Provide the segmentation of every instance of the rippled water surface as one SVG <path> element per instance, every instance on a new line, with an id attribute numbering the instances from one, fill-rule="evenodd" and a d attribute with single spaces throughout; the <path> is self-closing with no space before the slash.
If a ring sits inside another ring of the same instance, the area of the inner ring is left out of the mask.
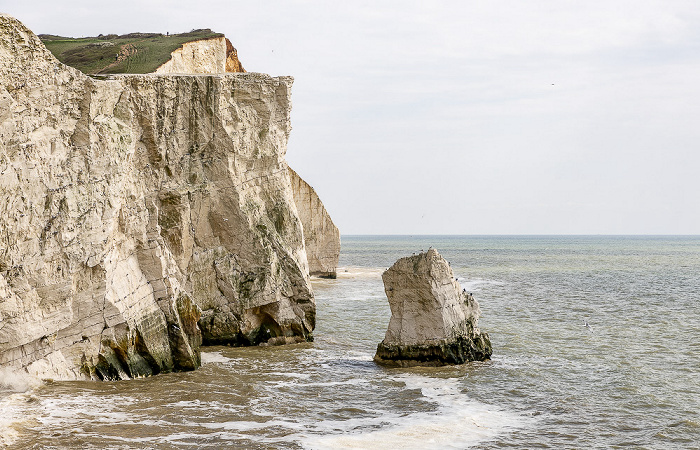
<path id="1" fill-rule="evenodd" d="M 31 381 L 0 373 L 0 413 L 0 433 L 11 448 L 468 448 L 609 448 L 630 446 L 637 448 L 700 448 L 700 237 L 344 237 L 338 280 L 313 280 L 319 309 L 314 343 L 282 347 L 235 348 L 205 347 L 201 370 L 119 382 L 54 382 L 32 387 Z M 493 361 L 446 368 L 384 369 L 371 362 L 377 343 L 382 340 L 390 315 L 380 274 L 397 259 L 432 245 L 450 262 L 462 285 L 481 303 L 481 328 L 490 334 L 494 349 Z"/>

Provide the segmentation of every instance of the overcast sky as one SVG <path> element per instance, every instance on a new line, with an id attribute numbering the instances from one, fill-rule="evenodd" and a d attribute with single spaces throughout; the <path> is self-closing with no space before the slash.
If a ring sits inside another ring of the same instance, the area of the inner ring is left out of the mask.
<path id="1" fill-rule="evenodd" d="M 315 188 L 343 234 L 700 234 L 700 2 L 696 0 L 476 1 L 222 1 L 36 1 L 0 0 L 0 11 L 14 15 L 35 32 L 72 36 L 135 32 L 182 32 L 205 27 L 227 34 L 248 71 L 294 76 L 292 130 L 287 157 L 292 167 Z"/>

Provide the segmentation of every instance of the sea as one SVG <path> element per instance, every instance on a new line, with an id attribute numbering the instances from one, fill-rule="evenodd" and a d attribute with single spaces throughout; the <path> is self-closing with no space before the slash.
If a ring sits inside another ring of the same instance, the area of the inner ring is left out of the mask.
<path id="1" fill-rule="evenodd" d="M 317 325 L 314 342 L 273 348 L 204 347 L 200 370 L 115 382 L 74 382 L 34 380 L 8 372 L 0 373 L 0 444 L 11 449 L 177 449 L 206 448 L 283 449 L 427 449 L 573 448 L 700 449 L 700 236 L 343 236 L 338 279 L 313 279 L 317 305 Z M 436 248 L 450 263 L 459 282 L 481 305 L 480 329 L 489 333 L 493 346 L 492 360 L 442 368 L 383 368 L 371 360 L 391 317 L 380 274 L 400 257 Z"/>

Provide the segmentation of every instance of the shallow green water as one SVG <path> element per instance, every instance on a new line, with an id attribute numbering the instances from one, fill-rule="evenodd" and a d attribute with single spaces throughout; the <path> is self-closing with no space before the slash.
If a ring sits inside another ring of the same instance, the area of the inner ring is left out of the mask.
<path id="1" fill-rule="evenodd" d="M 468 448 L 609 448 L 628 446 L 639 448 L 699 448 L 700 432 L 700 237 L 360 237 L 344 236 L 339 279 L 313 281 L 319 309 L 315 343 L 278 348 L 240 348 L 212 347 L 205 349 L 203 367 L 197 371 L 115 383 L 60 382 L 7 396 L 0 402 L 0 430 L 15 441 L 10 448 L 196 448 Z M 490 333 L 495 352 L 491 361 L 446 368 L 382 369 L 371 361 L 376 345 L 383 337 L 390 316 L 380 274 L 398 258 L 434 246 L 450 263 L 463 286 L 481 303 L 481 328 Z"/>

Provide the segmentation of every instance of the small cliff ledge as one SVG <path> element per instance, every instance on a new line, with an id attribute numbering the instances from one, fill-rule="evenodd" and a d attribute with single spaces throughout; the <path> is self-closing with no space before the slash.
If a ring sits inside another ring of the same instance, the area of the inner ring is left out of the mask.
<path id="1" fill-rule="evenodd" d="M 336 278 L 340 249 L 340 233 L 314 189 L 307 183 L 294 171 L 290 167 L 289 172 L 294 198 L 303 229 L 310 274 L 325 278 Z"/>
<path id="2" fill-rule="evenodd" d="M 478 329 L 479 305 L 471 295 L 461 290 L 447 261 L 433 248 L 427 252 L 400 259 L 382 275 L 392 314 L 385 338 L 378 346 L 374 360 L 380 364 L 392 366 L 436 366 L 450 364 L 461 364 L 468 361 L 489 359 L 492 353 L 489 336 Z"/>
<path id="3" fill-rule="evenodd" d="M 243 345 L 291 343 L 311 339 L 315 321 L 315 303 L 309 280 L 302 226 L 296 207 L 285 155 L 290 128 L 290 90 L 293 78 L 249 73 L 181 76 L 165 75 L 117 75 L 101 82 L 57 61 L 32 32 L 11 16 L 0 15 L 0 367 L 23 370 L 37 376 L 59 379 L 121 379 L 175 370 L 192 370 L 200 364 L 200 343 Z"/>

